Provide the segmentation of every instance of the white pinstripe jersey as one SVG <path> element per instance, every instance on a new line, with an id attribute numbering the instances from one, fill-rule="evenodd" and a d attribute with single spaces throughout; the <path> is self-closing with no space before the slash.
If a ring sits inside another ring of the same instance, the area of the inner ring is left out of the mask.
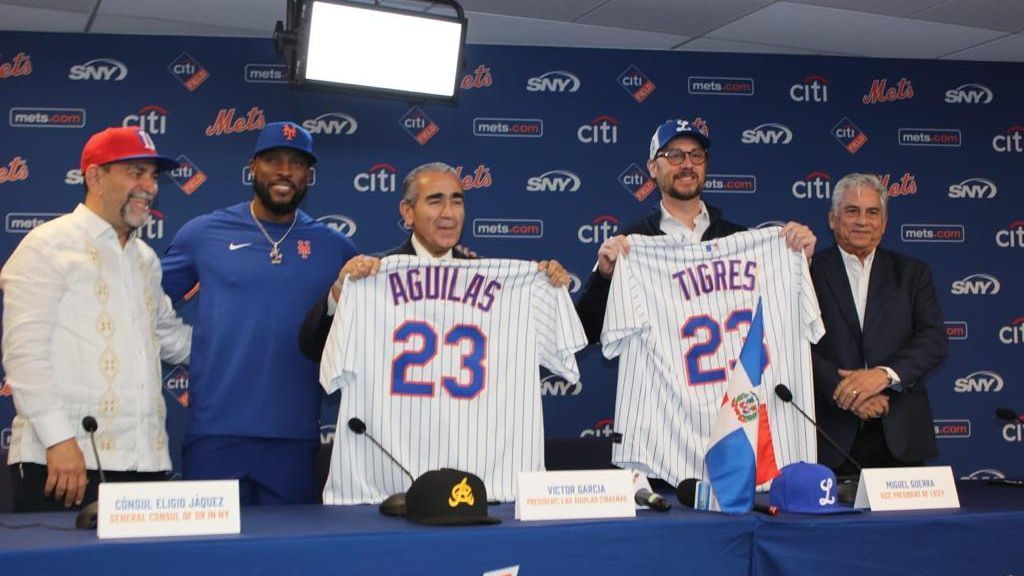
<path id="1" fill-rule="evenodd" d="M 602 334 L 603 354 L 608 358 L 620 357 L 614 430 L 622 435 L 622 442 L 613 445 L 613 463 L 636 469 L 674 484 L 688 478 L 707 478 L 703 458 L 727 383 L 730 366 L 739 354 L 755 305 L 754 280 L 759 277 L 768 363 L 762 380 L 778 467 L 800 460 L 816 461 L 815 429 L 792 408 L 773 396 L 774 385 L 785 382 L 792 390 L 795 402 L 813 416 L 814 401 L 810 346 L 825 333 L 804 254 L 788 249 L 776 226 L 699 243 L 682 243 L 667 236 L 629 236 L 631 252 L 616 263 Z"/>
<path id="2" fill-rule="evenodd" d="M 379 273 L 363 280 L 346 282 L 321 363 L 321 382 L 326 391 L 342 390 L 329 478 L 323 492 L 324 504 L 374 503 L 409 487 L 409 480 L 378 448 L 346 427 L 349 418 L 362 418 L 368 430 L 414 477 L 430 470 L 449 467 L 472 472 L 483 479 L 489 498 L 507 501 L 515 499 L 517 472 L 543 470 L 543 426 L 539 363 L 575 383 L 579 376 L 574 353 L 586 345 L 586 338 L 566 289 L 553 289 L 535 262 L 491 259 L 438 261 L 407 256 L 393 256 L 383 259 Z"/>

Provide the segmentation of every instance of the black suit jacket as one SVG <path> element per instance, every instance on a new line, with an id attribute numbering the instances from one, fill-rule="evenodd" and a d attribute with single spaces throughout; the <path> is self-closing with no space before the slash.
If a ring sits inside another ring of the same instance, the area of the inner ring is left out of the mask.
<path id="1" fill-rule="evenodd" d="M 889 451 L 898 459 L 910 462 L 923 461 L 938 454 L 929 399 L 923 377 L 944 359 L 948 351 L 948 343 L 938 299 L 930 270 L 925 263 L 881 248 L 876 249 L 869 282 L 863 331 L 859 323 L 853 296 L 840 251 L 835 245 L 815 255 L 811 265 L 811 273 L 826 332 L 820 341 L 812 347 L 814 382 L 818 423 L 848 452 L 852 446 L 861 422 L 853 413 L 840 409 L 831 397 L 840 380 L 837 370 L 882 366 L 890 367 L 900 376 L 903 392 L 885 391 L 890 397 L 890 413 L 881 420 Z M 819 461 L 836 469 L 845 458 L 827 443 L 819 441 Z"/>
<path id="2" fill-rule="evenodd" d="M 611 280 L 605 278 L 595 269 L 589 277 L 576 304 L 576 309 L 590 344 L 599 343 L 611 284 Z M 703 241 L 724 237 L 747 229 L 722 218 L 721 211 L 705 203 L 709 214 L 709 227 L 702 236 Z M 661 212 L 660 206 L 639 220 L 630 224 L 620 233 L 624 235 L 636 234 L 650 236 L 664 235 L 660 228 Z"/>
<path id="3" fill-rule="evenodd" d="M 299 338 L 300 349 L 304 356 L 316 362 L 320 362 L 334 317 L 327 314 L 327 299 L 331 290 L 329 288 L 307 313 L 306 317 L 300 329 Z M 411 236 L 404 243 L 381 254 L 381 258 L 393 255 L 416 255 Z M 453 258 L 468 259 L 474 257 L 457 247 L 453 252 Z"/>

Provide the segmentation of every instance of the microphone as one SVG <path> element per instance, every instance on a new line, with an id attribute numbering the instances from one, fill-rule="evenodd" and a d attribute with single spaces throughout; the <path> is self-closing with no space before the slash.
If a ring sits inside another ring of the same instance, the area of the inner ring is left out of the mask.
<path id="1" fill-rule="evenodd" d="M 638 505 L 645 506 L 659 512 L 667 512 L 671 507 L 670 502 L 660 495 L 645 488 L 640 488 L 635 494 L 635 501 Z"/>
<path id="2" fill-rule="evenodd" d="M 386 449 L 368 432 L 365 422 L 358 418 L 354 417 L 348 420 L 348 428 L 358 435 L 364 435 L 386 455 L 409 479 L 411 484 L 415 480 L 410 472 Z"/>
<path id="3" fill-rule="evenodd" d="M 681 481 L 677 488 L 677 497 L 681 504 L 689 508 L 700 510 L 710 510 L 711 496 L 711 485 L 707 481 L 690 478 Z M 778 515 L 779 511 L 778 507 L 759 503 L 755 501 L 753 505 L 753 511 L 766 514 L 772 516 Z"/>
<path id="4" fill-rule="evenodd" d="M 97 524 L 98 510 L 98 500 L 90 503 L 83 507 L 76 517 L 75 523 L 75 527 L 79 529 L 95 529 Z M 95 441 L 94 434 L 98 427 L 96 419 L 90 415 L 86 415 L 82 421 L 82 427 L 88 434 L 96 462 L 100 483 L 106 482 Z"/>
<path id="5" fill-rule="evenodd" d="M 854 465 L 859 471 L 864 467 L 846 451 L 837 444 L 817 422 L 803 411 L 797 403 L 793 401 L 793 395 L 791 390 L 784 384 L 780 383 L 774 389 L 775 395 L 784 402 L 793 406 L 808 422 L 812 424 L 819 434 L 834 448 Z"/>
<path id="6" fill-rule="evenodd" d="M 1001 407 L 996 409 L 995 413 L 997 417 L 1003 420 L 1011 422 L 1017 422 L 1020 418 L 1018 414 L 1013 410 L 1005 407 Z"/>

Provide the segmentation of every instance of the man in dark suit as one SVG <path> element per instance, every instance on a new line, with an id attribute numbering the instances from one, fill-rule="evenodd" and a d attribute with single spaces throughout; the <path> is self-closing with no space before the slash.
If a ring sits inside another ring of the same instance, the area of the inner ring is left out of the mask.
<path id="1" fill-rule="evenodd" d="M 380 257 L 364 255 L 354 257 L 345 264 L 331 290 L 310 309 L 299 333 L 300 347 L 304 355 L 314 361 L 320 361 L 333 319 L 334 309 L 346 279 L 359 279 L 378 272 L 380 265 L 380 258 L 400 254 L 439 259 L 458 259 L 475 258 L 476 254 L 458 244 L 465 220 L 464 193 L 461 180 L 455 169 L 441 162 L 432 162 L 415 167 L 403 181 L 403 197 L 399 204 L 399 209 L 406 227 L 412 232 L 406 242 L 383 253 Z M 569 284 L 569 275 L 556 260 L 539 262 L 538 269 L 546 273 L 553 286 L 560 287 Z"/>
<path id="2" fill-rule="evenodd" d="M 887 191 L 875 175 L 853 173 L 842 178 L 834 188 L 828 220 L 837 244 L 814 255 L 810 270 L 827 332 L 812 349 L 818 423 L 863 467 L 886 467 L 920 465 L 937 454 L 930 404 L 923 377 L 944 359 L 949 348 L 938 300 L 929 268 L 922 262 L 879 247 L 887 221 Z M 857 466 L 829 445 L 819 442 L 819 461 L 835 469 L 839 475 L 859 475 Z"/>

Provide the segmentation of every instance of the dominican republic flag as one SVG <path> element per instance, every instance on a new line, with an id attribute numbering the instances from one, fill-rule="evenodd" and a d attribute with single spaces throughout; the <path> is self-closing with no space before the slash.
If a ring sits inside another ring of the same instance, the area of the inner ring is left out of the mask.
<path id="1" fill-rule="evenodd" d="M 748 512 L 753 509 L 755 486 L 778 475 L 771 438 L 766 406 L 760 396 L 765 395 L 761 380 L 767 360 L 763 344 L 764 331 L 762 301 L 758 296 L 756 310 L 738 360 L 732 368 L 726 392 L 713 429 L 705 459 L 710 482 L 721 511 L 732 514 Z"/>

